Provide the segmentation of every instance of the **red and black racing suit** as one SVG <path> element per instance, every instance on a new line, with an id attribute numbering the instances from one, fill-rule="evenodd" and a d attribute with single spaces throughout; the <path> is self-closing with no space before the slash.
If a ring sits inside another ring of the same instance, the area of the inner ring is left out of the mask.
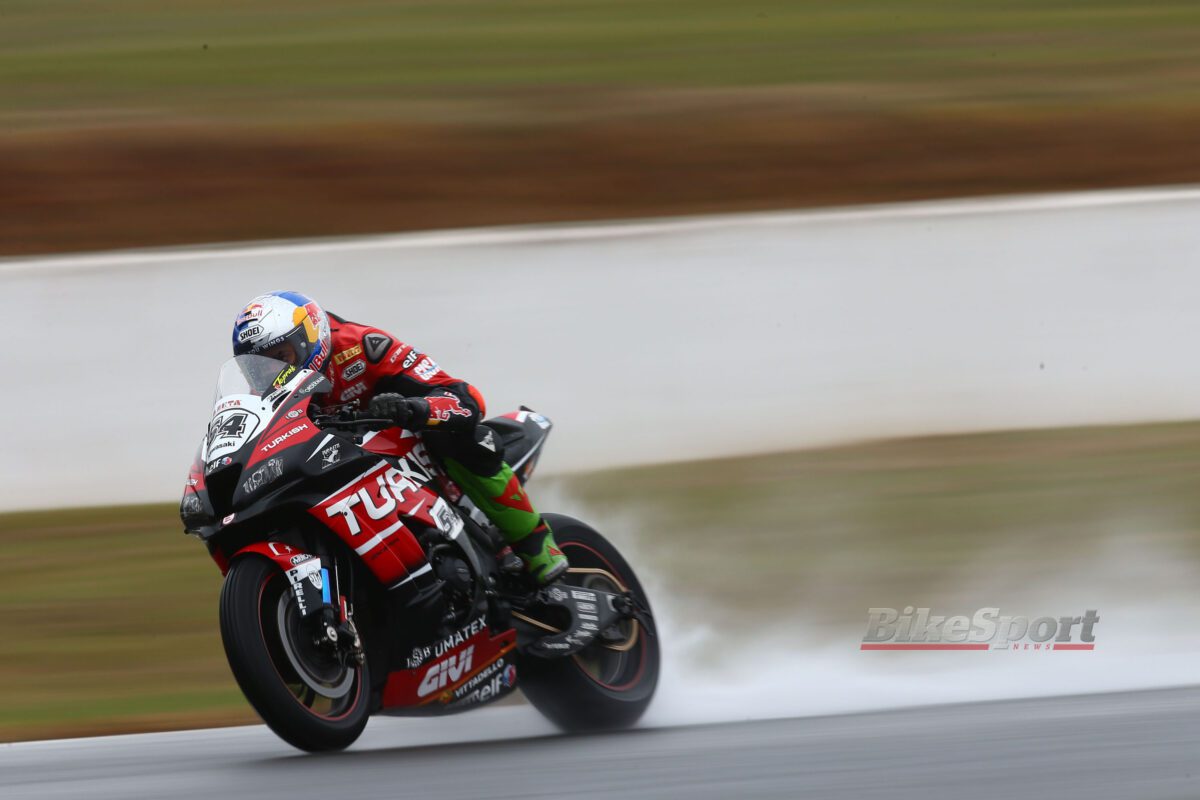
<path id="1" fill-rule="evenodd" d="M 433 359 L 378 328 L 363 325 L 329 314 L 332 338 L 331 357 L 325 373 L 333 382 L 329 403 L 335 406 L 358 402 L 365 407 L 377 394 L 394 393 L 420 400 L 407 427 L 423 431 L 424 443 L 441 459 L 451 477 L 496 526 L 505 540 L 524 558 L 538 555 L 546 545 L 553 548 L 551 555 L 561 558 L 548 529 L 504 459 L 499 439 L 489 427 L 479 424 L 485 412 L 484 398 L 472 385 L 445 372 Z"/>

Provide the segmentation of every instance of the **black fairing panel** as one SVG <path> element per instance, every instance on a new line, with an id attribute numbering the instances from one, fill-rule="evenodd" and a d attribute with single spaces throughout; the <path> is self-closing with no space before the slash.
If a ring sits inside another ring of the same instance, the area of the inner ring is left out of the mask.
<path id="1" fill-rule="evenodd" d="M 543 446 L 552 426 L 551 420 L 523 406 L 520 411 L 509 415 L 487 419 L 482 423 L 495 431 L 500 437 L 505 462 L 512 468 L 522 485 L 532 476 Z"/>

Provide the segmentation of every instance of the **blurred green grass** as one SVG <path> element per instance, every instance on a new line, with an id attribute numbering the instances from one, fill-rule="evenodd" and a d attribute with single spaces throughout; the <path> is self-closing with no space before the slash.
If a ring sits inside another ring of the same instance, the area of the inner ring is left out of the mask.
<path id="1" fill-rule="evenodd" d="M 713 624 L 718 630 L 751 636 L 770 631 L 808 637 L 857 631 L 868 606 L 1017 603 L 1045 585 L 1060 587 L 1071 566 L 1113 542 L 1124 545 L 1118 570 L 1131 576 L 1128 591 L 1144 596 L 1181 590 L 1162 569 L 1163 560 L 1196 566 L 1200 560 L 1200 496 L 1194 485 L 1200 470 L 1200 422 L 915 438 L 812 451 L 613 471 L 535 481 L 532 495 L 545 509 L 578 513 L 620 542 L 678 625 Z M 0 646 L 0 740 L 239 723 L 254 720 L 227 670 L 217 628 L 218 572 L 199 543 L 181 534 L 171 506 L 146 506 L 0 515 L 0 547 L 7 575 L 0 611 L 13 629 Z M 1087 572 L 1081 587 L 1090 591 L 1097 575 Z"/>
<path id="2" fill-rule="evenodd" d="M 661 581 L 659 589 L 677 596 L 680 621 L 757 635 L 768 630 L 799 631 L 817 639 L 837 637 L 860 626 L 867 607 L 913 604 L 974 610 L 982 605 L 1038 603 L 1050 596 L 1094 603 L 1110 574 L 1126 578 L 1124 597 L 1151 605 L 1162 596 L 1191 597 L 1195 587 L 1167 564 L 1200 574 L 1200 422 L 987 433 L 892 440 L 845 447 L 607 473 L 573 482 L 568 491 L 584 511 L 603 521 L 620 498 L 618 521 L 637 531 L 632 545 Z"/>
<path id="3" fill-rule="evenodd" d="M 717 89 L 788 86 L 830 90 L 848 105 L 965 103 L 972 104 L 1188 104 L 1200 99 L 1200 3 L 1161 0 L 1095 0 L 1085 1 L 999 0 L 985 4 L 938 0 L 534 0 L 365 1 L 265 0 L 232 4 L 218 0 L 97 0 L 10 0 L 0 7 L 0 117 L 10 126 L 221 119 L 252 123 L 298 120 L 364 119 L 430 113 L 416 101 L 504 103 L 505 93 L 547 89 L 557 97 L 590 89 Z"/>

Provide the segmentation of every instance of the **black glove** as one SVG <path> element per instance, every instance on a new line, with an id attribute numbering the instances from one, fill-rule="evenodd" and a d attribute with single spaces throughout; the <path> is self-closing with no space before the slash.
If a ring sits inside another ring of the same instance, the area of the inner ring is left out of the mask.
<path id="1" fill-rule="evenodd" d="M 391 420 L 396 426 L 407 428 L 420 427 L 425 420 L 416 414 L 417 406 L 421 401 L 414 398 L 407 398 L 397 393 L 382 393 L 372 398 L 369 403 L 368 412 L 373 417 Z"/>

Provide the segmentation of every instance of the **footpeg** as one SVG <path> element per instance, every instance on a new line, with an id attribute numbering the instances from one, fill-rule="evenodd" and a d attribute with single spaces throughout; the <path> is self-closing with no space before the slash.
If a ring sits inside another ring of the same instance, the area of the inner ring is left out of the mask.
<path id="1" fill-rule="evenodd" d="M 524 649 L 528 654 L 544 658 L 557 658 L 577 653 L 593 643 L 600 633 L 629 616 L 618 609 L 617 604 L 623 597 L 607 592 L 554 584 L 539 591 L 533 604 L 522 613 L 514 615 L 526 631 L 536 636 Z M 565 630 L 559 630 L 536 619 L 536 614 L 539 607 L 564 609 L 570 616 L 571 622 Z"/>

